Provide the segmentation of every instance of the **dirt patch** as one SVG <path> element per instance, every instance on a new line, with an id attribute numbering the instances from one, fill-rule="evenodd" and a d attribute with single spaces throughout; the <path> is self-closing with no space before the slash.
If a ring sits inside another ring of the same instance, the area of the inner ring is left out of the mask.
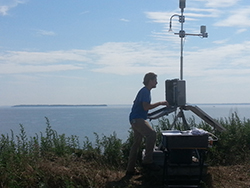
<path id="1" fill-rule="evenodd" d="M 202 187 L 207 188 L 250 188 L 250 165 L 237 165 L 235 166 L 224 166 L 208 167 L 208 172 L 203 184 Z M 130 177 L 126 177 L 124 173 L 120 173 L 116 180 L 108 182 L 106 187 L 113 188 L 161 188 L 163 187 L 162 180 L 162 174 L 156 173 L 147 173 L 142 171 L 139 175 L 138 175 Z"/>
<path id="2" fill-rule="evenodd" d="M 208 179 L 207 183 L 209 184 L 209 188 L 250 188 L 250 165 L 237 165 L 233 166 L 227 166 L 209 167 L 208 170 Z"/>

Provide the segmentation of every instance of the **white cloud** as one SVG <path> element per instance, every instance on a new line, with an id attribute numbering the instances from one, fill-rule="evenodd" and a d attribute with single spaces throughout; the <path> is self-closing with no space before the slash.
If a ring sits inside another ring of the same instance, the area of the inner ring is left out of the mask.
<path id="1" fill-rule="evenodd" d="M 27 2 L 27 0 L 1 0 L 0 3 L 0 15 L 6 16 L 6 14 L 7 16 L 10 9 L 11 11 L 11 9 L 16 7 L 20 4 L 24 4 L 23 3 Z"/>
<path id="2" fill-rule="evenodd" d="M 174 12 L 145 12 L 146 17 L 152 20 L 153 22 L 158 23 L 169 23 L 170 17 L 176 13 Z"/>
<path id="3" fill-rule="evenodd" d="M 229 41 L 227 40 L 229 39 L 223 39 L 225 40 L 221 40 L 213 41 L 214 44 L 223 44 Z"/>
<path id="4" fill-rule="evenodd" d="M 159 74 L 168 72 L 169 77 L 176 77 L 179 72 L 179 53 L 177 53 L 167 45 L 163 45 L 150 43 L 106 43 L 100 46 L 97 46 L 90 50 L 77 50 L 63 51 L 41 52 L 26 52 L 24 51 L 10 52 L 0 55 L 0 73 L 3 74 L 22 72 L 45 72 L 84 69 L 88 67 L 89 71 L 123 75 L 143 73 L 148 70 L 151 70 L 159 73 Z M 229 77 L 233 75 L 250 75 L 250 66 L 248 62 L 250 48 L 250 41 L 246 41 L 246 42 L 235 44 L 219 46 L 216 48 L 210 48 L 192 51 L 184 50 L 184 73 L 189 77 L 210 77 L 208 76 L 218 77 L 222 76 L 221 72 Z M 223 41 L 217 43 L 223 44 Z"/>
<path id="5" fill-rule="evenodd" d="M 84 64 L 88 59 L 84 50 L 73 50 L 69 51 L 61 51 L 43 52 L 39 52 L 17 51 L 13 51 L 0 54 L 0 74 L 18 73 L 39 72 L 49 72 L 67 70 L 83 69 L 85 65 Z"/>
<path id="6" fill-rule="evenodd" d="M 208 7 L 212 7 L 216 8 L 225 7 L 229 7 L 233 6 L 239 2 L 241 0 L 205 0 L 207 8 Z"/>
<path id="7" fill-rule="evenodd" d="M 156 72 L 162 72 L 166 71 L 166 68 L 170 70 L 174 70 L 178 67 L 172 63 L 176 57 L 175 53 L 166 49 L 166 46 L 161 46 L 153 44 L 147 43 L 108 43 L 97 47 L 92 50 L 91 53 L 96 54 L 98 58 L 95 58 L 95 64 L 100 65 L 96 68 L 92 70 L 96 72 L 101 72 L 126 75 L 127 74 L 139 73 L 137 72 L 143 73 L 147 70 L 159 70 Z"/>
<path id="8" fill-rule="evenodd" d="M 198 76 L 206 78 L 207 77 L 216 77 L 216 78 L 224 76 L 229 79 L 237 75 L 242 76 L 246 76 L 250 75 L 250 66 L 248 60 L 250 57 L 249 53 L 250 47 L 250 40 L 242 43 L 236 44 L 232 44 L 221 46 L 214 48 L 203 49 L 195 52 L 186 52 L 186 56 L 184 57 L 186 61 L 187 67 L 187 76 Z"/>
<path id="9" fill-rule="evenodd" d="M 43 64 L 56 62 L 65 61 L 75 61 L 82 62 L 87 60 L 86 55 L 86 51 L 84 50 L 72 50 L 68 51 L 61 51 L 43 52 L 39 52 L 19 51 L 13 51 L 7 52 L 1 55 L 0 56 L 0 63 L 10 63 L 12 62 L 24 64 Z"/>
<path id="10" fill-rule="evenodd" d="M 119 20 L 125 22 L 130 22 L 130 20 L 122 18 L 122 19 Z"/>
<path id="11" fill-rule="evenodd" d="M 47 36 L 52 36 L 56 35 L 55 32 L 51 31 L 42 30 L 38 30 L 37 33 L 38 35 Z"/>
<path id="12" fill-rule="evenodd" d="M 0 6 L 0 14 L 4 16 L 7 15 L 8 10 L 9 12 L 10 7 L 6 6 Z"/>
<path id="13" fill-rule="evenodd" d="M 249 23 L 250 17 L 250 6 L 243 8 L 232 11 L 227 14 L 229 16 L 226 19 L 218 21 L 219 22 L 215 23 L 215 26 L 235 27 L 250 27 L 250 21 Z"/>
<path id="14" fill-rule="evenodd" d="M 62 71 L 75 70 L 82 69 L 82 67 L 77 66 L 68 64 L 64 65 L 65 64 L 51 65 L 45 65 L 47 66 L 39 65 L 32 65 L 8 64 L 0 64 L 0 74 L 7 74 L 24 73 L 30 73 L 47 72 L 57 72 Z"/>
<path id="15" fill-rule="evenodd" d="M 190 8 L 189 7 L 188 12 L 185 13 L 186 18 L 187 17 L 196 18 L 210 18 L 219 17 L 222 13 L 223 12 L 217 9 L 212 9 L 196 8 Z M 196 13 L 193 12 L 198 12 Z"/>
<path id="16" fill-rule="evenodd" d="M 82 15 L 90 13 L 90 11 L 84 11 L 79 14 Z"/>
<path id="17" fill-rule="evenodd" d="M 174 72 L 179 66 L 171 63 L 178 57 L 171 51 L 167 51 L 166 46 L 162 46 L 148 43 L 108 43 L 95 47 L 89 51 L 83 50 L 58 51 L 46 52 L 37 52 L 19 51 L 5 52 L 0 55 L 0 73 L 3 74 L 15 73 L 32 72 L 46 72 L 67 70 L 82 69 L 86 66 L 91 66 L 91 71 L 123 75 L 127 74 L 138 73 L 138 72 L 143 73 L 148 69 L 155 70 L 159 70 L 156 72 L 161 72 L 166 71 L 166 67 L 170 72 Z"/>
<path id="18" fill-rule="evenodd" d="M 247 31 L 247 29 L 239 29 L 239 31 L 238 29 L 236 33 L 239 34 L 240 34 Z"/>

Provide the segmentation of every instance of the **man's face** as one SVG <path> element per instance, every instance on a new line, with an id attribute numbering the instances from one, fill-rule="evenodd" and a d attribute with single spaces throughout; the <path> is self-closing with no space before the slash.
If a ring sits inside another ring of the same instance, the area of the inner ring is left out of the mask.
<path id="1" fill-rule="evenodd" d="M 150 83 L 152 88 L 156 88 L 157 83 L 158 85 L 157 78 L 156 78 L 152 80 L 150 80 Z"/>

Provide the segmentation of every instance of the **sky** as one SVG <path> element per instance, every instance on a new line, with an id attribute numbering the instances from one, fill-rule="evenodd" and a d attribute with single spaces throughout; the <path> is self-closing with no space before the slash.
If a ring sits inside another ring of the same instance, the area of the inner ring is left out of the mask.
<path id="1" fill-rule="evenodd" d="M 172 18 L 172 31 L 170 31 L 170 17 L 175 14 L 180 15 L 179 0 L 57 0 L 0 0 L 0 106 L 7 106 L 25 104 L 132 104 L 136 94 L 141 87 L 144 75 L 148 72 L 155 72 L 158 76 L 158 86 L 151 91 L 152 102 L 165 101 L 165 80 L 180 79 L 180 65 L 181 39 L 176 33 L 182 28 L 177 15 Z M 186 103 L 250 103 L 250 5 L 249 0 L 186 0 L 185 16 L 184 31 L 189 34 L 200 34 L 200 25 L 205 25 L 208 34 L 208 38 L 187 35 L 183 41 L 183 78 L 186 82 Z"/>

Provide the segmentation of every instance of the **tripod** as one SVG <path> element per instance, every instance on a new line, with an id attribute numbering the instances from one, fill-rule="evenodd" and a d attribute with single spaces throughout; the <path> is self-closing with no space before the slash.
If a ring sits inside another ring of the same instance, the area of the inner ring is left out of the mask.
<path id="1" fill-rule="evenodd" d="M 180 108 L 179 106 L 179 111 L 177 115 L 175 115 L 174 121 L 173 121 L 171 129 L 172 129 L 175 124 L 176 126 L 176 124 L 178 120 L 178 118 L 181 118 L 183 123 L 183 126 L 185 130 L 189 130 L 190 128 L 186 120 L 183 110 L 182 105 Z"/>
<path id="2" fill-rule="evenodd" d="M 177 115 L 175 115 L 174 121 L 173 121 L 171 129 L 172 129 L 174 125 L 176 125 L 178 118 L 181 118 L 183 123 L 183 125 L 186 130 L 190 130 L 190 128 L 186 120 L 183 110 L 189 110 L 195 114 L 207 123 L 219 131 L 223 131 L 227 130 L 210 116 L 197 106 L 189 105 L 184 105 L 177 107 L 178 106 L 165 107 L 148 114 L 148 119 L 152 120 L 153 119 L 157 119 L 161 117 L 169 114 L 173 112 L 176 112 L 179 107 L 179 111 Z"/>

